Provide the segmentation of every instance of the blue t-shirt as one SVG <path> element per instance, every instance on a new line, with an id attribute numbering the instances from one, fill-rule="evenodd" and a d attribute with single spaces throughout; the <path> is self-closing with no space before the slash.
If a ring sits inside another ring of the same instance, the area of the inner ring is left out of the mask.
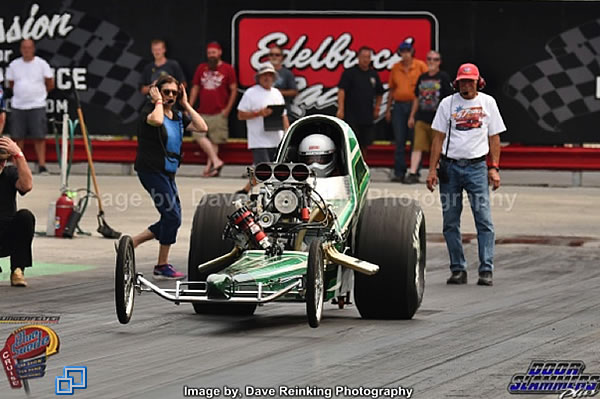
<path id="1" fill-rule="evenodd" d="M 181 113 L 178 112 L 178 118 L 174 120 L 169 119 L 165 114 L 163 124 L 167 133 L 166 151 L 170 154 L 176 154 L 180 156 L 180 152 L 184 131 Z M 179 164 L 179 159 L 168 155 L 165 155 L 165 171 L 173 173 L 177 171 Z"/>

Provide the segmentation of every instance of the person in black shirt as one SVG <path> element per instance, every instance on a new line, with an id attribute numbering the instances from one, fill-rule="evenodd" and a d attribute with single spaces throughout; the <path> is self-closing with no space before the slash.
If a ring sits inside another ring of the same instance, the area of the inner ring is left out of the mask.
<path id="1" fill-rule="evenodd" d="M 428 71 L 420 76 L 415 87 L 415 98 L 413 102 L 408 122 L 409 129 L 414 129 L 414 142 L 409 173 L 402 182 L 406 184 L 413 184 L 419 182 L 418 173 L 418 169 L 422 156 L 422 152 L 429 152 L 435 134 L 431 127 L 431 124 L 441 99 L 449 95 L 453 92 L 450 76 L 445 72 L 440 70 L 441 59 L 441 55 L 438 51 L 430 50 L 427 55 L 427 61 Z"/>
<path id="2" fill-rule="evenodd" d="M 377 72 L 370 67 L 371 61 L 372 49 L 364 46 L 358 50 L 358 65 L 344 71 L 338 85 L 338 110 L 336 116 L 341 119 L 344 119 L 351 127 L 357 136 L 361 150 L 365 155 L 368 144 L 371 144 L 372 138 L 373 122 L 379 115 L 384 90 Z"/>
<path id="3" fill-rule="evenodd" d="M 149 92 L 151 86 L 159 77 L 166 75 L 171 75 L 185 86 L 186 86 L 186 80 L 179 63 L 175 60 L 167 59 L 166 54 L 166 45 L 164 41 L 160 39 L 156 39 L 151 41 L 151 51 L 154 58 L 154 61 L 146 65 L 142 72 L 141 81 L 141 86 L 140 90 L 142 94 L 147 95 Z"/>
<path id="4" fill-rule="evenodd" d="M 28 210 L 24 209 L 17 211 L 16 196 L 17 191 L 23 196 L 32 189 L 32 175 L 23 154 L 17 144 L 9 138 L 0 136 L 0 257 L 11 256 L 11 286 L 27 287 L 24 277 L 24 268 L 32 266 L 32 250 L 31 246 L 35 227 L 35 216 Z M 12 157 L 13 166 L 7 166 L 7 160 Z"/>
<path id="5" fill-rule="evenodd" d="M 181 207 L 175 180 L 175 174 L 180 164 L 182 143 L 184 130 L 204 131 L 208 129 L 204 119 L 190 106 L 184 86 L 171 76 L 167 75 L 159 78 L 155 85 L 149 89 L 152 102 L 144 108 L 138 126 L 138 145 L 135 168 L 142 185 L 151 196 L 161 219 L 133 238 L 134 247 L 152 239 L 157 239 L 160 245 L 157 265 L 154 267 L 153 278 L 159 280 L 185 278 L 184 274 L 177 271 L 168 261 L 170 246 L 175 243 L 178 230 L 181 224 Z M 187 117 L 176 107 L 177 99 Z"/>

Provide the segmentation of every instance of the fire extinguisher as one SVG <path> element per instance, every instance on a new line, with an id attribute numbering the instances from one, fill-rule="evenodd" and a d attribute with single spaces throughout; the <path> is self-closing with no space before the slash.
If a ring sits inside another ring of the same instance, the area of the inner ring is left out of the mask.
<path id="1" fill-rule="evenodd" d="M 56 202 L 55 221 L 55 237 L 63 237 L 63 232 L 73 212 L 74 208 L 74 201 L 70 198 L 65 191 L 59 198 Z"/>

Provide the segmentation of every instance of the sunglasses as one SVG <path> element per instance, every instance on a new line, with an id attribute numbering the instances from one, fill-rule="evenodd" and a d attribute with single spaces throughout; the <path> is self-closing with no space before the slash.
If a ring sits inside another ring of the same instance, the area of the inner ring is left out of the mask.
<path id="1" fill-rule="evenodd" d="M 166 96 L 171 96 L 169 95 L 175 96 L 179 95 L 177 90 L 173 90 L 165 89 L 160 91 Z"/>
<path id="2" fill-rule="evenodd" d="M 269 56 L 274 57 L 278 57 L 282 56 L 282 53 L 269 53 Z"/>
<path id="3" fill-rule="evenodd" d="M 440 58 L 438 57 L 427 57 L 427 61 L 440 61 Z"/>

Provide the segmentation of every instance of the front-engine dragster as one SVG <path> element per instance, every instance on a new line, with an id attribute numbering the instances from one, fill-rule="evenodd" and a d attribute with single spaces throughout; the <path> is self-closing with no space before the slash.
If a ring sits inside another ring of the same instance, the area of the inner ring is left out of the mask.
<path id="1" fill-rule="evenodd" d="M 425 272 L 425 223 L 423 213 L 417 202 L 390 198 L 367 198 L 370 175 L 354 134 L 347 124 L 337 118 L 318 115 L 300 119 L 292 125 L 284 137 L 275 162 L 256 165 L 250 172 L 259 184 L 250 196 L 236 196 L 225 194 L 209 194 L 203 197 L 196 209 L 192 226 L 188 266 L 188 281 L 176 282 L 175 288 L 160 288 L 135 271 L 135 258 L 130 236 L 120 240 L 116 269 L 116 304 L 119 320 L 126 324 L 131 316 L 135 294 L 151 291 L 175 303 L 190 302 L 197 313 L 252 315 L 257 306 L 276 301 L 305 302 L 309 325 L 316 328 L 322 319 L 323 303 L 353 288 L 356 306 L 363 318 L 411 319 L 419 306 L 423 296 Z M 306 138 L 311 135 L 323 136 L 335 149 L 335 173 L 325 177 L 320 173 L 318 165 L 303 163 L 300 155 Z"/>

